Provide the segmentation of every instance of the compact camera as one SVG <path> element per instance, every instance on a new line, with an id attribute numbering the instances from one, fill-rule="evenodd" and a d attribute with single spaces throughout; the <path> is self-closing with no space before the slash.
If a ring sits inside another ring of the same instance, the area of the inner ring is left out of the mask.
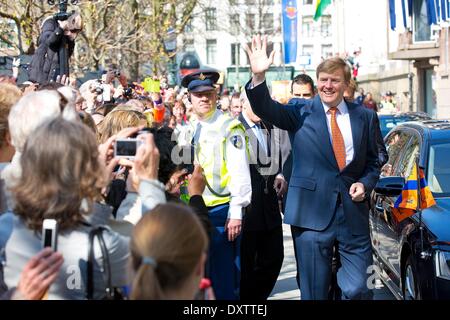
<path id="1" fill-rule="evenodd" d="M 115 141 L 114 148 L 114 156 L 118 158 L 124 158 L 132 160 L 135 158 L 137 150 L 142 143 L 143 143 L 142 139 L 138 138 L 129 138 L 125 139 L 118 139 Z"/>
<path id="2" fill-rule="evenodd" d="M 127 98 L 131 98 L 133 96 L 133 92 L 134 93 L 132 88 L 130 87 L 128 87 L 124 89 L 124 91 L 123 96 Z"/>
<path id="3" fill-rule="evenodd" d="M 143 145 L 143 135 L 153 132 L 153 129 L 146 127 L 136 133 L 136 134 L 129 138 L 121 139 L 116 139 L 114 146 L 114 156 L 120 158 L 124 158 L 132 160 L 134 159 L 136 154 L 137 150 L 142 143 Z"/>

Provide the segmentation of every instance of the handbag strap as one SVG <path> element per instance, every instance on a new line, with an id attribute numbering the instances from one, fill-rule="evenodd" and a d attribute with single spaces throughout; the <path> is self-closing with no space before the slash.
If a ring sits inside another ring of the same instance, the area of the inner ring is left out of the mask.
<path id="1" fill-rule="evenodd" d="M 111 268 L 110 264 L 108 251 L 103 236 L 103 231 L 107 229 L 101 226 L 92 229 L 89 233 L 88 253 L 87 270 L 87 299 L 93 299 L 94 287 L 94 281 L 93 276 L 95 256 L 94 255 L 94 241 L 97 237 L 101 250 L 103 259 L 103 270 L 102 274 L 106 285 L 106 299 L 114 299 L 114 291 L 112 286 L 111 273 Z"/>

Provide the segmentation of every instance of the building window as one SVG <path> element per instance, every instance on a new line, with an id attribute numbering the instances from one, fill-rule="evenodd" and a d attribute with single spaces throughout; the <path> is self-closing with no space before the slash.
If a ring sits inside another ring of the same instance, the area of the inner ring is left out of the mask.
<path id="1" fill-rule="evenodd" d="M 428 24 L 427 1 L 425 0 L 418 0 L 413 2 L 413 20 L 414 22 L 413 27 L 414 41 L 417 42 L 427 41 L 431 41 L 431 28 Z"/>
<path id="2" fill-rule="evenodd" d="M 207 60 L 207 64 L 212 64 L 212 65 L 216 64 L 216 58 L 217 46 L 217 42 L 214 38 L 214 40 L 207 40 L 206 46 Z"/>
<path id="3" fill-rule="evenodd" d="M 217 30 L 216 19 L 216 9 L 214 8 L 207 8 L 205 11 L 205 17 L 206 27 L 206 31 L 212 31 Z"/>
<path id="4" fill-rule="evenodd" d="M 327 59 L 327 58 L 331 58 L 333 55 L 332 46 L 331 44 L 329 45 L 322 45 L 321 50 L 321 54 L 322 58 Z"/>
<path id="5" fill-rule="evenodd" d="M 256 23 L 255 16 L 255 14 L 247 14 L 246 17 L 246 27 L 251 31 L 253 31 L 255 27 Z"/>
<path id="6" fill-rule="evenodd" d="M 232 35 L 237 35 L 239 34 L 240 26 L 240 19 L 239 14 L 232 14 L 234 15 L 230 15 L 230 31 Z"/>
<path id="7" fill-rule="evenodd" d="M 262 26 L 266 32 L 271 31 L 273 30 L 274 24 L 273 14 L 271 13 L 267 13 L 263 15 L 263 17 Z"/>
<path id="8" fill-rule="evenodd" d="M 232 44 L 231 45 L 231 64 L 234 65 L 240 65 L 240 44 L 238 43 L 234 43 Z"/>
<path id="9" fill-rule="evenodd" d="M 312 5 L 313 4 L 313 0 L 303 0 L 303 4 L 306 5 Z"/>
<path id="10" fill-rule="evenodd" d="M 313 22 L 311 17 L 307 17 L 309 18 L 304 18 L 302 22 L 302 36 L 308 38 L 312 38 L 313 36 Z"/>
<path id="11" fill-rule="evenodd" d="M 322 37 L 330 37 L 331 35 L 331 17 L 329 16 L 322 16 L 321 19 L 321 33 Z"/>
<path id="12" fill-rule="evenodd" d="M 183 47 L 185 52 L 193 52 L 195 51 L 194 40 L 192 39 L 184 39 L 183 43 Z"/>
<path id="13" fill-rule="evenodd" d="M 303 45 L 302 48 L 302 55 L 307 56 L 312 56 L 313 54 L 313 49 L 314 51 L 313 45 Z"/>

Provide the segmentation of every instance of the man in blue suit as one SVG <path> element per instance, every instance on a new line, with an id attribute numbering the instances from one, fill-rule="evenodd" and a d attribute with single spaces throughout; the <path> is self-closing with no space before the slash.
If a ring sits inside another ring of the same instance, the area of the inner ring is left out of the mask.
<path id="1" fill-rule="evenodd" d="M 375 137 L 376 125 L 375 112 L 344 101 L 343 95 L 351 78 L 351 73 L 347 64 L 341 58 L 333 58 L 323 61 L 316 69 L 318 94 L 313 100 L 297 100 L 287 105 L 279 104 L 271 99 L 265 80 L 265 73 L 273 61 L 274 52 L 268 57 L 266 52 L 267 38 L 262 39 L 258 36 L 253 38 L 251 48 L 246 47 L 253 75 L 252 79 L 246 86 L 248 98 L 256 115 L 278 127 L 289 131 L 293 155 L 293 170 L 289 185 L 285 214 L 285 223 L 290 223 L 300 278 L 300 287 L 302 299 L 327 299 L 330 281 L 333 243 L 337 242 L 342 265 L 337 274 L 339 286 L 342 290 L 342 299 L 368 299 L 372 297 L 371 292 L 367 286 L 368 268 L 372 263 L 371 245 L 369 231 L 369 212 L 366 198 L 375 186 L 379 176 L 379 166 Z"/>

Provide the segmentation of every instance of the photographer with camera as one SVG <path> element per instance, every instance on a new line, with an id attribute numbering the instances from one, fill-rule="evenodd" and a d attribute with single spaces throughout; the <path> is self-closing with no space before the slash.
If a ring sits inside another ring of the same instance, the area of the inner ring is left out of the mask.
<path id="1" fill-rule="evenodd" d="M 63 20 L 66 16 L 55 15 L 46 19 L 43 24 L 41 34 L 38 41 L 39 45 L 31 61 L 29 71 L 29 80 L 33 82 L 44 83 L 56 80 L 57 75 L 69 74 L 68 65 L 68 60 L 73 54 L 75 43 L 75 39 L 82 30 L 82 19 L 80 14 L 75 12 L 70 15 L 66 20 Z M 61 58 L 61 50 L 67 44 L 66 56 Z M 68 67 L 61 73 L 60 68 L 61 64 Z"/>
<path id="2" fill-rule="evenodd" d="M 84 110 L 89 113 L 93 113 L 96 108 L 102 105 L 103 102 L 102 99 L 103 88 L 102 88 L 100 80 L 89 80 L 80 85 L 79 92 L 84 101 L 82 103 L 81 110 Z"/>

